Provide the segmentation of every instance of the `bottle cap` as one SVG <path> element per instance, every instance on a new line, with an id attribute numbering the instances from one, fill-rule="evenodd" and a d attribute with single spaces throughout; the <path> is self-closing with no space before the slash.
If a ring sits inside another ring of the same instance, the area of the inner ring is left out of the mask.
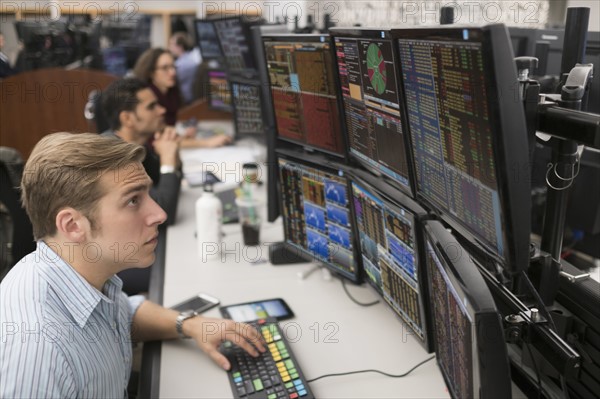
<path id="1" fill-rule="evenodd" d="M 255 163 L 244 163 L 242 166 L 243 171 L 243 175 L 244 181 L 252 183 L 257 183 L 258 181 L 258 165 Z"/>
<path id="2" fill-rule="evenodd" d="M 209 182 L 205 182 L 203 186 L 203 190 L 204 192 L 208 192 L 212 193 L 214 192 L 213 185 L 213 184 Z"/>

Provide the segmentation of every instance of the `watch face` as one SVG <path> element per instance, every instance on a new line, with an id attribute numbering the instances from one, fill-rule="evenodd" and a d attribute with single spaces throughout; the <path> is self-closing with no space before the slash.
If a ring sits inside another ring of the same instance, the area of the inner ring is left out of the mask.
<path id="1" fill-rule="evenodd" d="M 195 315 L 195 311 L 193 310 L 187 310 L 180 313 L 180 314 L 183 318 L 187 318 Z"/>

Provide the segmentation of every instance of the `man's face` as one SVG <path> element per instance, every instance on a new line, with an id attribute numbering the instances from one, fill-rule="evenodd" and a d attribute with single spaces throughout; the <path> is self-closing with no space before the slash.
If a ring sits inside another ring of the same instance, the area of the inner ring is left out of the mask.
<path id="1" fill-rule="evenodd" d="M 165 126 L 164 119 L 165 108 L 159 105 L 156 97 L 150 88 L 146 88 L 137 92 L 136 96 L 139 102 L 133 112 L 132 124 L 133 124 L 132 128 L 138 135 L 143 136 L 151 137 L 158 131 L 162 130 Z"/>
<path id="2" fill-rule="evenodd" d="M 92 246 L 99 252 L 98 257 L 100 262 L 115 273 L 125 269 L 151 266 L 155 259 L 155 249 L 157 244 L 158 226 L 166 220 L 166 214 L 160 207 L 148 194 L 152 183 L 140 162 L 129 164 L 115 171 L 105 173 L 100 180 L 100 184 L 105 193 L 99 202 L 95 214 L 95 230 L 90 232 L 87 245 Z M 97 255 L 92 254 L 90 249 L 89 257 Z"/>

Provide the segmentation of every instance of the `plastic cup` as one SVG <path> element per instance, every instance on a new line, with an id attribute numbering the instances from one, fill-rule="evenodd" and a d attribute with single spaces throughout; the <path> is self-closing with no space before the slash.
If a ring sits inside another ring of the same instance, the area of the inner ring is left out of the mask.
<path id="1" fill-rule="evenodd" d="M 260 239 L 259 241 L 261 222 L 261 213 L 260 215 L 261 202 L 251 198 L 236 198 L 236 204 L 238 209 L 239 219 L 242 229 L 244 245 L 253 246 L 259 245 Z"/>

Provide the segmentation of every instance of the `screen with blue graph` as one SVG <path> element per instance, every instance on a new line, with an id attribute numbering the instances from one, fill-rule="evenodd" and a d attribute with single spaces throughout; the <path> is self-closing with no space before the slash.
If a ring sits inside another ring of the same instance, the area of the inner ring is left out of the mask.
<path id="1" fill-rule="evenodd" d="M 286 243 L 306 255 L 323 263 L 335 272 L 353 281 L 357 281 L 359 277 L 353 242 L 353 231 L 347 179 L 343 174 L 322 167 L 317 164 L 309 166 L 293 159 L 280 157 L 278 162 L 281 191 L 282 211 L 286 239 Z"/>
<path id="2" fill-rule="evenodd" d="M 354 210 L 365 278 L 383 297 L 386 302 L 409 326 L 423 345 L 428 346 L 427 331 L 427 321 L 425 315 L 424 295 L 422 288 L 421 275 L 416 236 L 416 219 L 412 212 L 398 204 L 393 203 L 383 197 L 377 190 L 366 183 L 351 179 L 351 194 Z"/>

